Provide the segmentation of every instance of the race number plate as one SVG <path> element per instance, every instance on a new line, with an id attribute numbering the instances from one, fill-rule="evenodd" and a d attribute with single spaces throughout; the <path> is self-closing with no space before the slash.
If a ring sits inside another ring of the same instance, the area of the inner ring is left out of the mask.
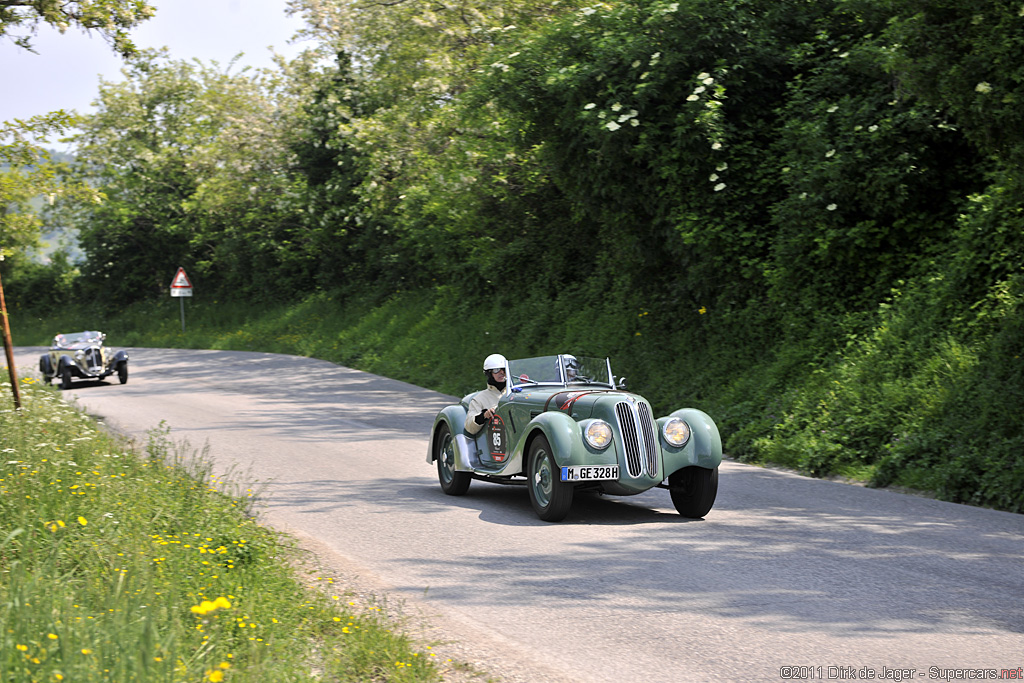
<path id="1" fill-rule="evenodd" d="M 561 481 L 615 480 L 619 477 L 619 465 L 601 465 L 599 466 L 570 466 L 561 468 Z"/>
<path id="2" fill-rule="evenodd" d="M 505 460 L 507 454 L 506 445 L 506 432 L 504 423 L 499 415 L 494 414 L 489 424 L 490 450 L 491 457 L 494 461 L 501 462 Z"/>

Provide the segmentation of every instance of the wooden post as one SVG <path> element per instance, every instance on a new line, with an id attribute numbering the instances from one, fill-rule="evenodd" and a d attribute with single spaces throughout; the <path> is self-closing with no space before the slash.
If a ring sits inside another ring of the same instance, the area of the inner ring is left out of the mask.
<path id="1" fill-rule="evenodd" d="M 7 312 L 2 283 L 2 279 L 0 279 L 0 326 L 2 326 L 3 343 L 5 348 L 6 358 L 8 368 L 11 382 L 15 408 L 21 409 L 20 389 L 18 383 L 13 354 L 13 349 Z"/>

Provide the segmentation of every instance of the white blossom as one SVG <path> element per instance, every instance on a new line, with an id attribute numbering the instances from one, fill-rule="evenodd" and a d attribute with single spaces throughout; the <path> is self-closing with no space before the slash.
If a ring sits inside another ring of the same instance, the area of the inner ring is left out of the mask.
<path id="1" fill-rule="evenodd" d="M 835 203 L 831 203 L 825 208 L 829 211 L 834 211 L 837 209 L 837 205 Z"/>
<path id="2" fill-rule="evenodd" d="M 617 130 L 621 127 L 618 123 L 614 121 L 611 121 L 604 125 L 609 131 L 613 131 Z"/>
<path id="3" fill-rule="evenodd" d="M 718 183 L 718 184 L 714 186 L 714 192 L 718 192 L 722 190 L 726 187 L 726 183 Z"/>

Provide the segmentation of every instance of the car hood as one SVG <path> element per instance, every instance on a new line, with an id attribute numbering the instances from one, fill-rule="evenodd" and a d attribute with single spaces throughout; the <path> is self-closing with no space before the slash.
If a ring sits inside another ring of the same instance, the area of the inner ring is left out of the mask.
<path id="1" fill-rule="evenodd" d="M 605 410 L 596 410 L 602 405 L 610 406 L 625 400 L 638 401 L 643 399 L 637 395 L 613 389 L 601 388 L 572 387 L 564 388 L 524 391 L 519 395 L 513 395 L 512 400 L 517 403 L 521 401 L 541 405 L 545 411 L 557 411 L 566 413 L 577 419 L 586 419 L 595 416 L 595 410 L 600 414 L 605 414 Z"/>

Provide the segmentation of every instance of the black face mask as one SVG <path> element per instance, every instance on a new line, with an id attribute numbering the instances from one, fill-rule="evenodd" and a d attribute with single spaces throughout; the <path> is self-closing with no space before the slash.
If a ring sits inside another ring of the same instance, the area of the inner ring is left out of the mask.
<path id="1" fill-rule="evenodd" d="M 494 386 L 500 390 L 498 391 L 502 391 L 505 389 L 506 383 L 505 381 L 498 382 L 494 377 L 491 372 L 487 372 L 487 384 Z"/>

